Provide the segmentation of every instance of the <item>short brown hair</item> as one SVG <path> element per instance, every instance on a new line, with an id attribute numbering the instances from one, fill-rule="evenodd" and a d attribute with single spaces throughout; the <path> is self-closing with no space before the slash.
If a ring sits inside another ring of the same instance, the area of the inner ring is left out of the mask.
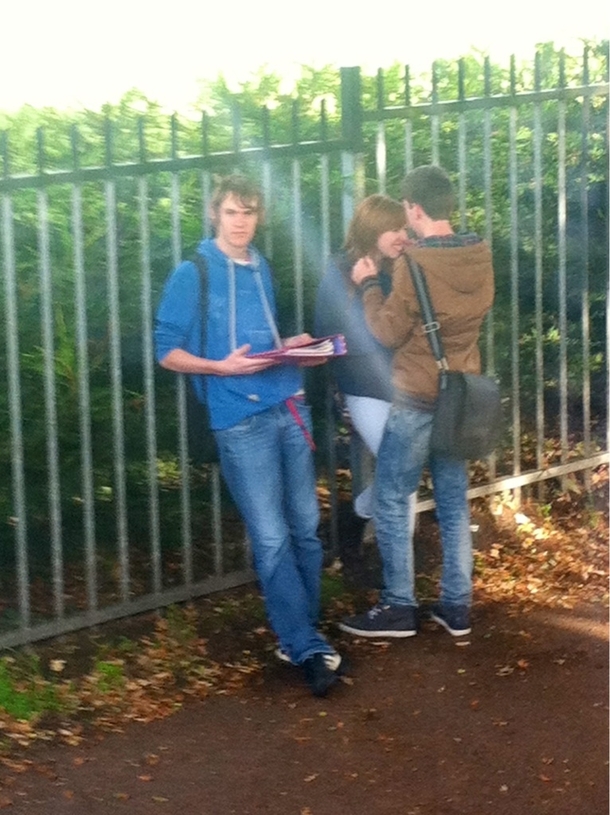
<path id="1" fill-rule="evenodd" d="M 352 264 L 368 254 L 375 248 L 380 235 L 387 231 L 399 230 L 405 227 L 406 219 L 404 208 L 399 202 L 385 195 L 379 194 L 373 194 L 364 199 L 358 206 L 350 223 L 344 243 L 344 248 Z"/>
<path id="2" fill-rule="evenodd" d="M 210 205 L 214 218 L 217 217 L 220 207 L 225 199 L 230 195 L 235 196 L 244 207 L 252 207 L 257 209 L 259 226 L 263 222 L 264 210 L 262 193 L 260 187 L 252 180 L 246 176 L 238 173 L 234 173 L 226 176 L 215 178 L 216 185 L 213 192 Z"/>
<path id="3" fill-rule="evenodd" d="M 408 173 L 403 182 L 401 190 L 402 199 L 412 205 L 417 203 L 432 220 L 449 220 L 455 208 L 455 195 L 452 183 L 448 175 L 441 167 L 434 165 L 423 165 Z"/>

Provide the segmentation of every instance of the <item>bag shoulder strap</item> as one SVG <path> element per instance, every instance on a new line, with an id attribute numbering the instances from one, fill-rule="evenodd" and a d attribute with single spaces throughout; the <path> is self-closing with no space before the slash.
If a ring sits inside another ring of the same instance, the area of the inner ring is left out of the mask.
<path id="1" fill-rule="evenodd" d="M 418 300 L 424 322 L 423 329 L 427 336 L 433 354 L 438 366 L 442 370 L 448 370 L 449 366 L 445 354 L 440 331 L 440 324 L 437 319 L 431 300 L 425 275 L 423 270 L 419 264 L 411 258 L 407 257 L 409 269 Z"/>
<path id="2" fill-rule="evenodd" d="M 208 270 L 206 258 L 196 251 L 191 258 L 191 262 L 196 266 L 199 274 L 200 287 L 199 302 L 201 317 L 201 352 L 203 356 L 206 352 L 207 338 L 208 291 Z M 207 379 L 204 375 L 202 379 L 204 392 L 207 400 Z"/>
<path id="3" fill-rule="evenodd" d="M 207 262 L 204 256 L 197 252 L 195 252 L 192 257 L 191 260 L 197 268 L 199 274 L 200 288 L 199 302 L 201 317 L 201 348 L 203 354 L 205 352 L 207 337 L 207 322 L 208 300 L 208 273 Z"/>

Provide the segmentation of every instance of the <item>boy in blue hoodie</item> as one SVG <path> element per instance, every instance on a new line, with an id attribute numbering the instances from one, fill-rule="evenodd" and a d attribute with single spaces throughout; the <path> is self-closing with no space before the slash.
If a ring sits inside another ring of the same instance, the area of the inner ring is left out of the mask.
<path id="1" fill-rule="evenodd" d="M 182 262 L 168 278 L 157 315 L 155 337 L 157 361 L 166 369 L 191 375 L 199 400 L 207 402 L 211 425 L 219 451 L 221 472 L 246 525 L 270 623 L 279 640 L 279 657 L 302 667 L 307 682 L 315 696 L 324 696 L 342 672 L 342 658 L 316 629 L 319 613 L 322 548 L 317 532 L 319 517 L 312 446 L 310 409 L 304 399 L 302 373 L 297 365 L 288 365 L 249 356 L 304 340 L 304 336 L 281 341 L 275 322 L 275 302 L 269 265 L 251 244 L 262 215 L 262 195 L 248 178 L 233 174 L 221 180 L 212 198 L 211 215 L 216 237 L 202 241 L 197 249 L 206 261 L 208 283 L 206 347 L 201 348 L 200 277 L 194 262 Z"/>

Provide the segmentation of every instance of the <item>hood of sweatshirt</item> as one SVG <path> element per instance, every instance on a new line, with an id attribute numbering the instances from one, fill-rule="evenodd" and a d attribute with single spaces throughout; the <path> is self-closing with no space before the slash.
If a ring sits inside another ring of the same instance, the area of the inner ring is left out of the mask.
<path id="1" fill-rule="evenodd" d="M 485 314 L 491 305 L 494 293 L 491 250 L 486 242 L 482 241 L 471 245 L 442 247 L 431 246 L 409 247 L 406 253 L 420 265 L 425 275 L 433 308 L 446 333 L 451 334 L 453 324 L 465 318 L 478 318 Z M 401 259 L 405 273 L 409 279 L 408 287 L 415 299 L 406 260 Z"/>
<path id="2" fill-rule="evenodd" d="M 226 265 L 230 262 L 237 262 L 225 254 L 218 246 L 214 238 L 205 238 L 197 245 L 197 251 L 205 257 L 211 263 L 218 263 Z M 260 264 L 260 254 L 254 245 L 250 244 L 248 248 L 249 254 L 249 258 L 247 262 L 238 262 L 256 269 Z"/>

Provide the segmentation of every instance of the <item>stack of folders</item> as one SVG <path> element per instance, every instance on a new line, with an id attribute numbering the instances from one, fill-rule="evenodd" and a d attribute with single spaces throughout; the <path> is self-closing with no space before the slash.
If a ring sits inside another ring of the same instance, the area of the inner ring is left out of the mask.
<path id="1" fill-rule="evenodd" d="M 252 358 L 275 360 L 279 362 L 292 363 L 314 359 L 323 359 L 346 354 L 347 350 L 345 339 L 342 335 L 338 334 L 322 338 L 315 338 L 298 345 L 292 345 L 279 349 L 247 355 Z"/>

